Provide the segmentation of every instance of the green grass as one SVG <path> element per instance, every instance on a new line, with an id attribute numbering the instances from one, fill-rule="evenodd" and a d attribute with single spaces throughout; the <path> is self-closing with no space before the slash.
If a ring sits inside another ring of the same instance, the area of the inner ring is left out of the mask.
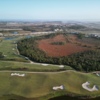
<path id="1" fill-rule="evenodd" d="M 0 70 L 20 70 L 33 71 L 53 71 L 66 70 L 70 69 L 71 71 L 71 67 L 69 66 L 65 66 L 64 68 L 60 68 L 59 65 L 49 65 L 45 66 L 41 64 L 33 64 L 22 62 L 8 61 L 0 61 Z"/>
<path id="2" fill-rule="evenodd" d="M 0 52 L 2 52 L 5 57 L 6 60 L 11 60 L 22 61 L 26 61 L 26 60 L 18 55 L 17 54 L 16 44 L 14 44 L 14 41 L 16 41 L 20 39 L 20 37 L 18 38 L 16 38 L 12 40 L 5 40 L 3 39 L 1 43 L 0 41 Z"/>
<path id="3" fill-rule="evenodd" d="M 85 82 L 88 81 L 93 84 L 99 85 L 98 86 L 100 89 L 100 79 L 99 79 L 100 77 L 95 76 L 97 75 L 89 74 L 84 74 L 77 72 L 71 71 L 67 71 L 69 72 L 59 73 L 50 74 L 45 73 L 35 74 L 37 73 L 31 74 L 33 73 L 29 74 L 27 74 L 27 72 L 25 77 L 20 77 L 14 76 L 12 77 L 10 72 L 5 73 L 3 72 L 0 73 L 0 95 L 15 94 L 21 96 L 30 98 L 34 98 L 44 96 L 52 93 L 53 94 L 55 95 L 56 92 L 52 90 L 52 87 L 55 86 L 64 85 L 64 90 L 61 90 L 60 92 L 73 93 L 81 95 L 85 95 L 96 96 L 100 95 L 100 90 L 96 92 L 88 92 L 87 90 L 83 89 L 81 85 Z"/>

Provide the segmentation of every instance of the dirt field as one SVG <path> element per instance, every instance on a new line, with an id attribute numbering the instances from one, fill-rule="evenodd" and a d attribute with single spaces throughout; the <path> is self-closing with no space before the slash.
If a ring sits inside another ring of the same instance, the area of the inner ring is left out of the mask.
<path id="1" fill-rule="evenodd" d="M 87 44 L 82 43 L 79 41 L 78 41 L 77 37 L 73 35 L 67 36 L 62 35 L 58 35 L 56 36 L 55 37 L 50 39 L 46 39 L 38 41 L 38 47 L 45 52 L 47 52 L 45 53 L 49 56 L 56 57 L 61 56 L 59 57 L 64 56 L 70 55 L 75 53 L 85 51 L 90 49 L 86 46 L 83 46 Z M 53 44 L 50 44 L 54 42 L 63 42 L 66 44 L 62 45 L 51 45 Z"/>

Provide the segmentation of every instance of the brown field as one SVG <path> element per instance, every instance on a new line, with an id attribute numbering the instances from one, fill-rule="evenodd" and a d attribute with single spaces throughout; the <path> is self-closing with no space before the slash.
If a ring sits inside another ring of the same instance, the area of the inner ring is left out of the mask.
<path id="1" fill-rule="evenodd" d="M 65 56 L 73 54 L 79 52 L 85 51 L 91 49 L 89 48 L 93 46 L 92 45 L 87 43 L 82 42 L 81 43 L 75 35 L 70 35 L 66 36 L 62 35 L 58 35 L 53 38 L 47 39 L 43 39 L 39 41 L 38 40 L 38 45 L 39 49 L 43 50 L 48 56 L 57 57 Z M 54 42 L 63 42 L 66 44 L 62 45 L 51 45 L 53 44 L 50 44 Z"/>

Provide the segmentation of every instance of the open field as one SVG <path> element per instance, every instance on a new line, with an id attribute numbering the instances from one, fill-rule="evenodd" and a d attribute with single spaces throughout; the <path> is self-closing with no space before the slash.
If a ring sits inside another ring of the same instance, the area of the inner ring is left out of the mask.
<path id="1" fill-rule="evenodd" d="M 60 92 L 65 94 L 70 93 L 74 93 L 78 95 L 83 95 L 96 96 L 100 95 L 100 90 L 96 92 L 89 92 L 86 90 L 82 88 L 82 83 L 88 81 L 92 84 L 91 86 L 95 84 L 100 88 L 100 82 L 99 77 L 93 74 L 87 74 L 78 72 L 70 71 L 66 71 L 68 72 L 58 73 L 51 74 L 49 73 L 39 73 L 41 74 L 35 73 L 31 73 L 19 72 L 25 74 L 25 77 L 11 76 L 11 73 L 13 72 L 0 72 L 0 90 L 0 95 L 5 95 L 14 94 L 25 97 L 34 98 L 40 97 L 43 96 L 50 94 L 52 94 L 52 96 L 56 96 L 56 91 L 52 90 L 52 87 L 55 86 L 64 85 L 64 90 L 57 90 Z"/>
<path id="2" fill-rule="evenodd" d="M 38 42 L 38 47 L 46 53 L 47 55 L 55 57 L 56 56 L 57 57 L 62 56 L 66 56 L 79 52 L 90 50 L 91 47 L 93 50 L 93 45 L 94 47 L 93 43 L 89 44 L 88 43 L 85 39 L 86 42 L 78 40 L 78 38 L 74 35 L 68 35 L 66 36 L 62 35 L 58 35 L 54 37 L 49 39 L 43 39 L 39 41 Z M 65 44 L 61 45 L 52 45 L 52 43 L 56 43 L 57 42 L 62 42 Z"/>

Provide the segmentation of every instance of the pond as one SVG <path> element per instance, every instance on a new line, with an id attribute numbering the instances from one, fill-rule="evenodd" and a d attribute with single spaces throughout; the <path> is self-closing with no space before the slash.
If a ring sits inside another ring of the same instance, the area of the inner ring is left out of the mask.
<path id="1" fill-rule="evenodd" d="M 12 34 L 18 34 L 18 32 L 14 31 L 16 32 L 12 32 Z"/>
<path id="2" fill-rule="evenodd" d="M 29 35 L 27 36 L 26 37 L 26 38 L 30 38 L 33 37 Z"/>
<path id="3" fill-rule="evenodd" d="M 12 40 L 16 38 L 17 37 L 5 37 L 4 40 Z"/>

